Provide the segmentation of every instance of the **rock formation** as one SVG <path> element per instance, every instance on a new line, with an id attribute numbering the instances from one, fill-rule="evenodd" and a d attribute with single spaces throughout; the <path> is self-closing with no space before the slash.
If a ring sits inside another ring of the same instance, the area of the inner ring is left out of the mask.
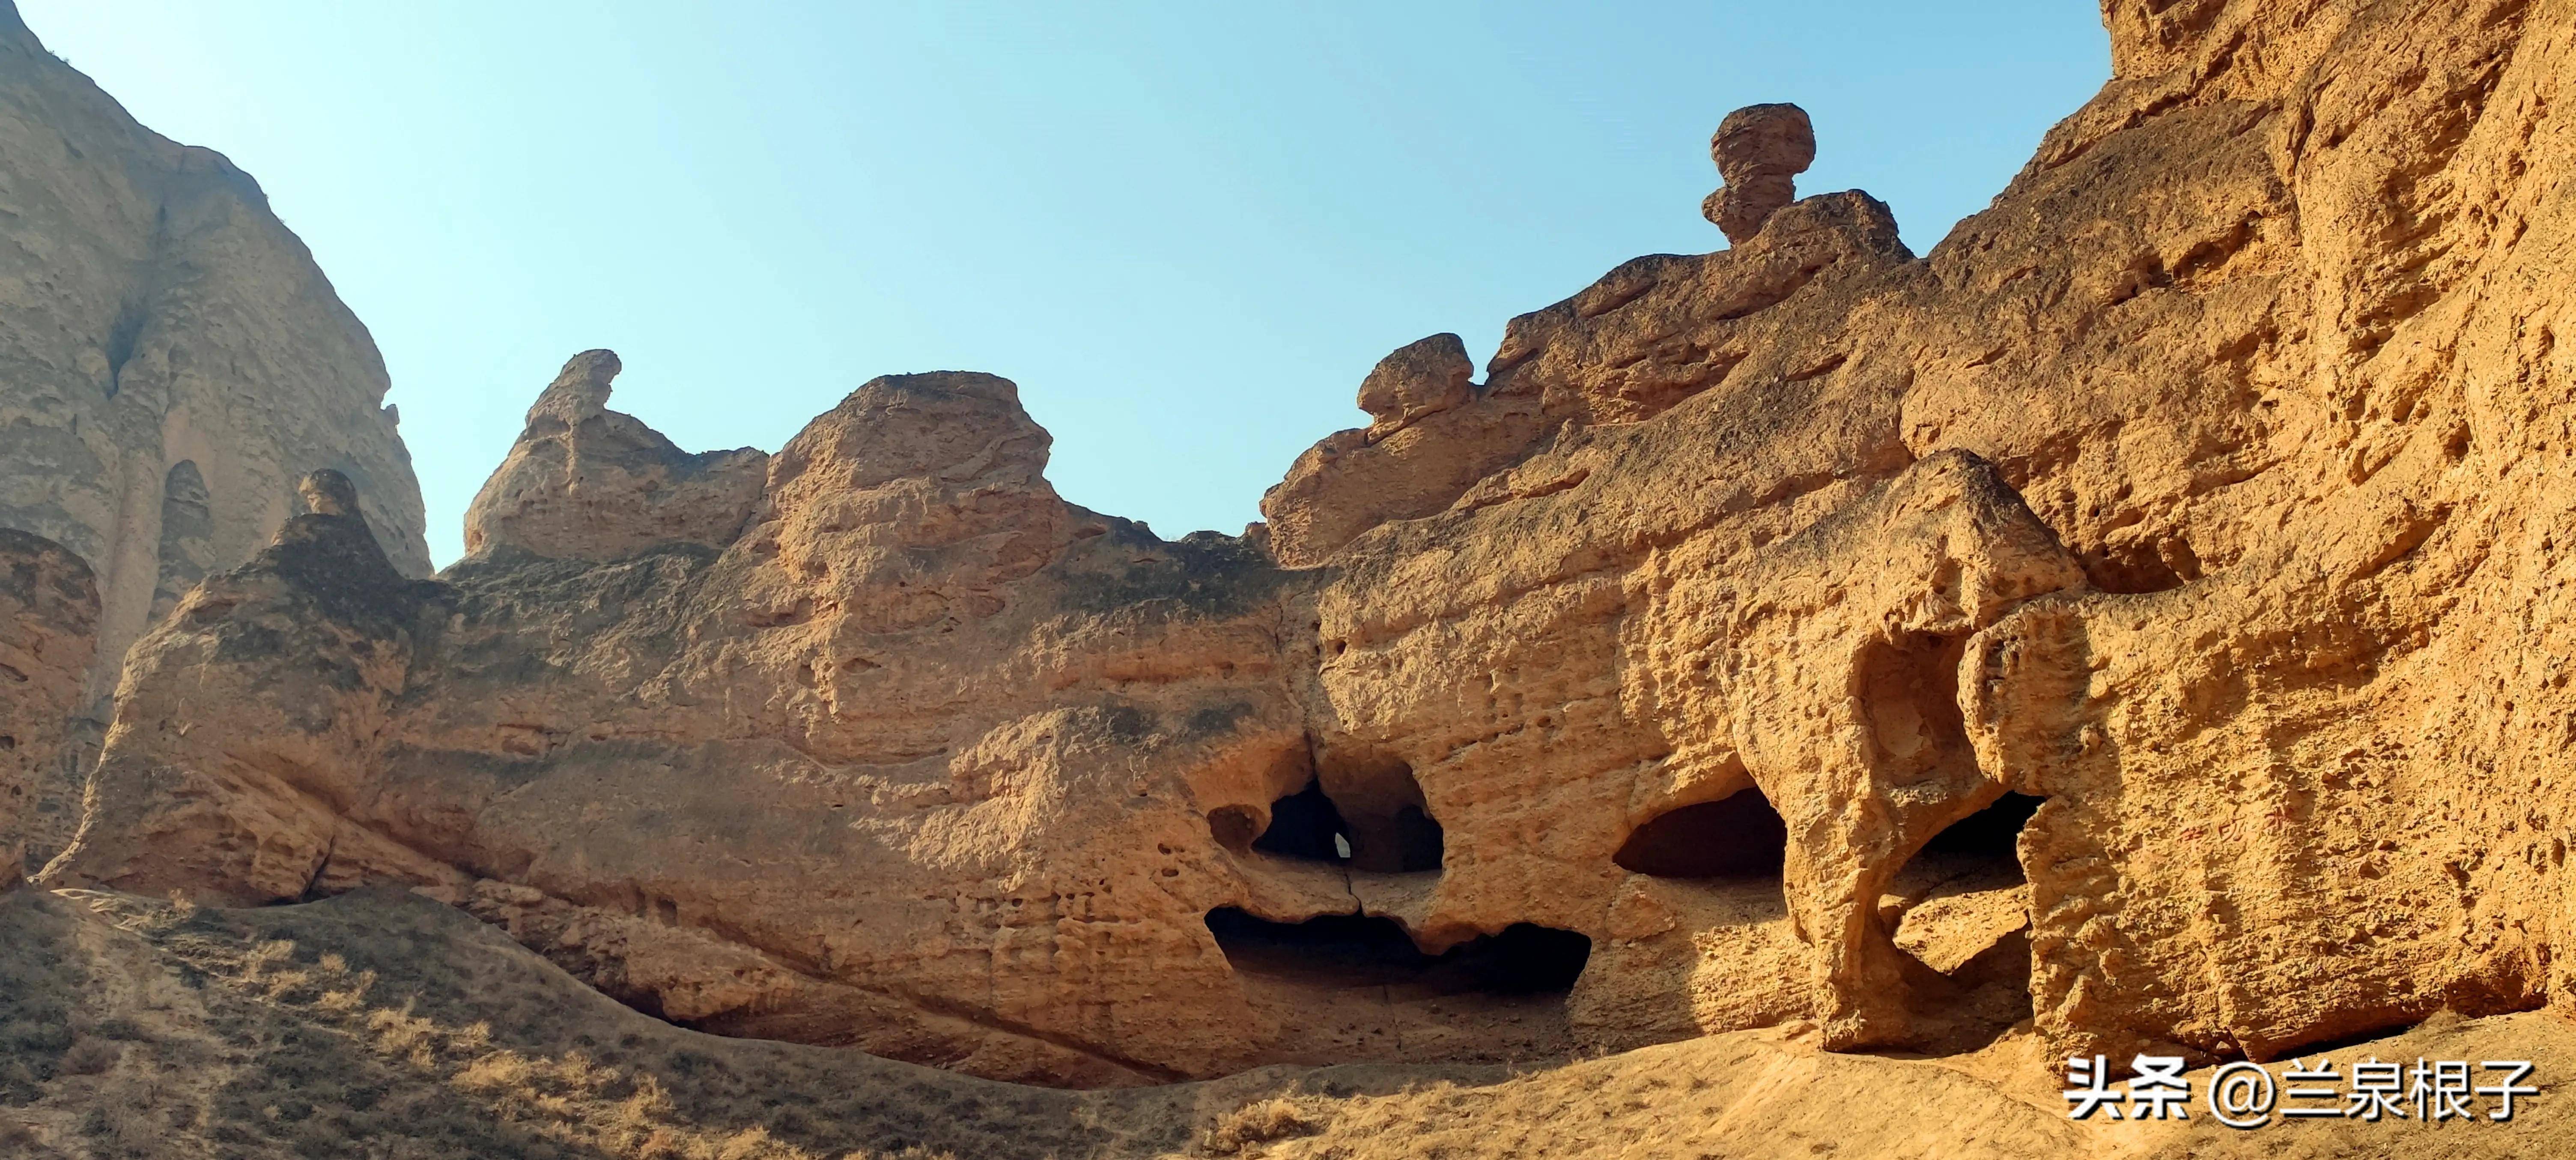
<path id="1" fill-rule="evenodd" d="M 1794 177 L 1812 165 L 1817 149 L 1809 116 L 1794 103 L 1751 105 L 1727 115 L 1711 140 L 1711 155 L 1725 184 L 1702 202 L 1703 217 L 1720 227 L 1732 244 L 1742 244 L 1756 234 L 1771 214 L 1795 201 Z"/>
<path id="2" fill-rule="evenodd" d="M 0 694 L 0 793 L 0 891 L 14 885 L 21 877 L 20 825 L 41 787 L 57 782 L 65 724 L 80 701 L 82 675 L 93 658 L 100 599 L 90 568 L 77 556 L 60 546 L 24 532 L 0 528 Z"/>
<path id="3" fill-rule="evenodd" d="M 303 245 L 276 220 L 256 183 L 212 150 L 178 145 L 144 128 L 86 78 L 46 51 L 4 1 L 0 3 L 0 360 L 0 524 L 55 540 L 94 569 L 103 604 L 78 715 L 100 717 L 126 647 L 206 573 L 243 562 L 292 512 L 291 482 L 312 467 L 335 467 L 357 480 L 393 561 L 410 575 L 428 572 L 421 502 L 391 409 L 381 405 L 388 378 L 366 330 L 339 300 Z M 42 853 L 59 847 L 76 819 L 84 754 L 72 755 L 38 786 L 31 843 Z"/>
<path id="4" fill-rule="evenodd" d="M 741 531 L 761 493 L 769 456 L 751 448 L 690 456 L 631 416 L 605 409 L 614 377 L 622 367 L 613 351 L 595 350 L 576 355 L 528 413 L 526 431 L 468 509 L 464 539 L 469 554 L 483 554 L 509 545 L 589 560 L 614 560 L 661 542 L 681 542 L 721 548 Z"/>
<path id="5" fill-rule="evenodd" d="M 431 581 L 406 580 L 354 514 L 301 515 L 249 564 L 207 577 L 132 653 L 80 835 L 46 880 L 249 905 L 397 884 L 460 905 L 629 1005 L 708 1031 L 847 1046 L 992 1077 L 1092 1087 L 1210 1076 L 1265 1062 L 1502 1061 L 1760 1027 L 1804 1028 L 1826 1047 L 1975 1048 L 2024 1018 L 2047 1053 L 2265 1058 L 2425 1020 L 2571 1006 L 2565 747 L 2576 729 L 2568 566 L 2576 313 L 2576 0 L 2457 0 L 2412 6 L 2108 3 L 2117 73 L 1992 204 L 1918 259 L 1883 205 L 1856 190 L 1785 201 L 1808 137 L 1781 106 L 1730 117 L 1718 140 L 1729 250 L 1634 259 L 1565 301 L 1513 320 L 1478 385 L 1445 335 L 1392 354 L 1361 389 L 1372 426 L 1327 437 L 1265 498 L 1266 534 L 1167 541 L 1059 499 L 1042 476 L 1048 443 L 1003 379 L 952 372 L 873 379 L 776 453 L 690 457 L 605 406 L 613 356 L 576 357 L 476 505 L 476 553 Z"/>

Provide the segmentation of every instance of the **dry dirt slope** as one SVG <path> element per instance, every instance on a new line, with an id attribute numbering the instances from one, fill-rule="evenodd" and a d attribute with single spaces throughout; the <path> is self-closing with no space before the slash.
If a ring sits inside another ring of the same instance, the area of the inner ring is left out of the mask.
<path id="1" fill-rule="evenodd" d="M 839 1050 L 710 1036 L 673 1027 L 609 1001 L 497 932 L 450 908 L 389 890 L 253 911 L 198 909 L 109 893 L 19 891 L 0 898 L 0 1157 L 55 1158 L 705 1158 L 1274 1156 L 1323 1158 L 1484 1157 L 2547 1156 L 2576 1149 L 2555 1081 L 2576 1069 L 2576 1028 L 2549 1014 L 2441 1022 L 2356 1050 L 2392 1058 L 2536 1058 L 2545 1093 L 2511 1126 L 2300 1125 L 2237 1135 L 2201 1121 L 2180 1130 L 2066 1121 L 2026 1032 L 1970 1058 L 1936 1062 L 1815 1051 L 1798 1030 L 1723 1035 L 1537 1070 L 1412 1067 L 1269 1068 L 1210 1083 L 1084 1093 L 994 1083 Z"/>

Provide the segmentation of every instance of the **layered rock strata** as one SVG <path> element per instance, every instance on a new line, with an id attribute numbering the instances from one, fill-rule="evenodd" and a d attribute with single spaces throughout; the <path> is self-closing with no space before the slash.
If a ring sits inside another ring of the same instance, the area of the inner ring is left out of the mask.
<path id="1" fill-rule="evenodd" d="M 433 582 L 404 581 L 351 515 L 302 516 L 251 565 L 209 578 L 133 654 L 82 835 L 49 880 L 256 903 L 403 882 L 474 911 L 615 996 L 694 1027 L 864 1048 L 992 1076 L 1079 1085 L 1147 1082 L 1285 1060 L 1508 1059 L 1808 1020 L 1828 1046 L 1970 1047 L 2027 1017 L 2051 1052 L 2266 1058 L 2451 1011 L 2475 1016 L 2569 1002 L 2564 745 L 2576 732 L 2566 568 L 2576 371 L 2572 0 L 2391 6 L 2109 3 L 2117 75 L 1984 211 L 1918 259 L 1866 194 L 1821 194 L 1772 209 L 1727 251 L 1635 259 L 1566 301 L 1514 320 L 1478 384 L 1439 337 L 1391 355 L 1362 391 L 1372 425 L 1319 443 L 1266 498 L 1263 534 L 1169 541 L 1061 501 L 1042 477 L 1047 442 L 1002 379 L 953 372 L 874 379 L 768 459 L 720 458 L 699 471 L 605 407 L 604 356 L 575 359 L 478 505 L 481 549 Z"/>
<path id="2" fill-rule="evenodd" d="M 95 580 L 85 561 L 61 546 L 18 530 L 0 529 L 0 891 L 21 879 L 21 828 L 42 789 L 58 782 L 66 723 L 81 701 L 82 677 L 93 657 L 100 602 Z"/>
<path id="3" fill-rule="evenodd" d="M 1817 150 L 1812 125 L 1805 111 L 1790 103 L 1749 106 L 1728 114 L 1711 140 L 1711 156 L 1725 184 L 1703 201 L 1703 216 L 1722 230 L 1732 244 L 1742 244 L 1756 234 L 1771 214 L 1795 201 L 1794 178 L 1812 164 Z"/>
<path id="4" fill-rule="evenodd" d="M 292 482 L 311 468 L 332 467 L 357 480 L 392 561 L 409 575 L 429 572 L 421 500 L 386 394 L 388 377 L 366 329 L 338 298 L 302 243 L 276 219 L 257 183 L 213 150 L 176 144 L 141 126 L 94 83 L 43 48 L 6 0 L 0 0 L 0 342 L 0 525 L 46 537 L 81 558 L 96 575 L 101 604 L 93 661 L 84 666 L 74 748 L 37 787 L 28 837 L 40 854 L 59 848 L 77 820 L 80 785 L 125 649 L 206 574 L 244 562 L 293 512 Z"/>
<path id="5" fill-rule="evenodd" d="M 593 350 L 574 357 L 529 411 L 523 435 L 468 509 L 464 537 L 467 552 L 480 555 L 509 545 L 590 560 L 611 561 L 661 543 L 690 543 L 719 549 L 739 534 L 761 496 L 769 456 L 754 449 L 689 455 L 632 417 L 605 409 L 620 363 L 613 351 Z"/>

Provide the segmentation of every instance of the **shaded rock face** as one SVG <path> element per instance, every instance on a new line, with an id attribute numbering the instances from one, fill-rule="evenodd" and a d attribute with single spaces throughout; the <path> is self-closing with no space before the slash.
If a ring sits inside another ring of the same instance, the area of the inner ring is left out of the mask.
<path id="1" fill-rule="evenodd" d="M 57 770 L 66 722 L 81 698 L 81 679 L 93 654 L 100 603 L 95 579 L 84 561 L 59 545 L 20 531 L 0 528 L 0 891 L 14 885 L 21 877 L 22 845 L 39 807 L 62 812 L 78 804 L 46 799 L 46 792 L 59 784 Z"/>
<path id="2" fill-rule="evenodd" d="M 1728 251 L 1635 259 L 1566 301 L 1514 320 L 1479 385 L 1436 338 L 1393 355 L 1363 388 L 1373 427 L 1329 436 L 1265 498 L 1266 535 L 1164 540 L 1061 501 L 1042 477 L 1047 441 L 1002 379 L 953 373 L 875 379 L 761 465 L 757 490 L 673 469 L 659 439 L 611 421 L 601 355 L 584 355 L 546 395 L 487 497 L 484 547 L 433 582 L 404 581 L 350 515 L 301 516 L 254 562 L 201 583 L 132 656 L 82 834 L 48 879 L 252 903 L 403 882 L 465 907 L 632 1005 L 710 1031 L 838 1044 L 999 1077 L 1088 1086 L 1147 1082 L 1280 1061 L 1519 1058 L 1811 1019 L 1828 1045 L 1963 1047 L 2030 1017 L 2053 1054 L 2272 1056 L 2453 1010 L 2478 1015 L 2568 1001 L 2565 744 L 2576 724 L 2567 568 L 2576 323 L 2575 2 L 2277 6 L 2108 4 L 2118 75 L 1984 212 L 1918 260 L 1880 203 L 1853 191 L 1779 205 Z"/>
<path id="3" fill-rule="evenodd" d="M 394 563 L 415 576 L 429 571 L 419 493 L 390 408 L 381 406 L 388 378 L 367 331 L 338 299 L 302 244 L 276 220 L 257 184 L 214 151 L 176 144 L 142 127 L 91 82 L 45 50 L 6 3 L 0 3 L 0 325 L 0 526 L 42 535 L 81 557 L 96 574 L 102 609 L 78 714 L 102 716 L 124 649 L 209 571 L 242 563 L 294 512 L 291 484 L 308 469 L 333 466 L 356 480 Z M 70 818 L 36 835 L 39 852 L 59 848 Z M 77 801 L 77 780 L 47 788 L 48 795 Z"/>

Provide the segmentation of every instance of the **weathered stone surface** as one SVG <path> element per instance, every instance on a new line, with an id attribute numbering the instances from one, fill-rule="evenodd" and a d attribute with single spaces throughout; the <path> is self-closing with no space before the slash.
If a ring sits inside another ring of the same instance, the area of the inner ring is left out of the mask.
<path id="1" fill-rule="evenodd" d="M 57 773 L 66 721 L 81 700 L 81 679 L 94 652 L 100 598 L 88 564 L 67 549 L 30 534 L 0 527 L 0 891 L 20 880 L 24 835 L 39 807 L 69 814 L 78 803 L 42 800 L 44 792 L 61 783 Z"/>
<path id="2" fill-rule="evenodd" d="M 875 379 L 769 459 L 746 522 L 648 520 L 647 468 L 584 473 L 589 448 L 662 447 L 605 422 L 602 359 L 548 393 L 496 488 L 544 514 L 591 485 L 631 497 L 607 542 L 568 520 L 532 517 L 432 583 L 402 582 L 347 516 L 303 516 L 256 562 L 202 584 L 134 654 L 83 833 L 50 880 L 259 903 L 394 881 L 455 901 L 631 1004 L 713 1031 L 851 1045 L 991 1076 L 1120 1085 L 1298 1060 L 1499 1060 L 1782 1024 L 1832 1047 L 1973 1048 L 2027 1017 L 2044 1052 L 2269 1057 L 2422 1019 L 2576 1005 L 2566 965 L 2570 581 L 2576 274 L 2576 0 L 2305 6 L 2111 3 L 2118 75 L 1992 204 L 1916 259 L 1881 204 L 1855 191 L 1796 200 L 1725 252 L 1635 259 L 1569 300 L 1514 320 L 1478 389 L 1437 349 L 1402 356 L 1369 393 L 1383 428 L 1328 437 L 1265 500 L 1268 537 L 1171 542 L 1062 502 L 1042 478 L 1047 442 L 1002 379 L 955 373 Z"/>
<path id="3" fill-rule="evenodd" d="M 613 560 L 660 543 L 722 547 L 738 535 L 761 496 L 769 456 L 753 449 L 690 455 L 630 416 L 605 409 L 611 382 L 621 366 L 613 351 L 595 350 L 576 355 L 530 410 L 520 439 L 471 505 L 466 517 L 465 546 L 470 555 L 507 547 L 587 560 Z"/>
<path id="4" fill-rule="evenodd" d="M 1357 405 L 1374 419 L 1367 432 L 1372 443 L 1426 416 L 1458 406 L 1471 398 L 1474 368 L 1458 335 L 1445 333 L 1419 340 L 1388 355 L 1363 379 Z"/>
<path id="5" fill-rule="evenodd" d="M 1804 110 L 1791 103 L 1751 105 L 1728 114 L 1711 140 L 1711 154 L 1725 184 L 1703 201 L 1702 215 L 1721 228 L 1732 244 L 1741 244 L 1753 237 L 1773 213 L 1795 201 L 1794 177 L 1812 165 L 1817 149 L 1811 122 Z"/>
<path id="6" fill-rule="evenodd" d="M 105 892 L 16 892 L 0 900 L 0 1002 L 16 1033 L 0 1038 L 0 1075 L 13 1157 L 81 1156 L 102 1140 L 144 1141 L 149 1156 L 272 1160 L 364 1152 L 391 1140 L 405 1157 L 474 1160 L 513 1155 L 790 1160 L 972 1157 L 978 1160 L 1158 1160 L 1231 1155 L 1297 1160 L 1610 1160 L 1699 1160 L 1704 1157 L 1936 1157 L 1942 1160 L 2272 1160 L 2283 1155 L 2508 1160 L 2556 1155 L 2576 1128 L 2576 1111 L 2550 1093 L 2515 1101 L 2513 1122 L 2323 1119 L 2242 1132 L 2221 1125 L 2194 1101 L 2189 1120 L 2073 1122 L 2031 1039 L 1944 1060 L 1825 1052 L 1793 1028 L 1735 1032 L 1555 1066 L 1272 1067 L 1205 1082 L 1084 1093 L 1007 1085 L 821 1047 L 703 1036 L 620 1007 L 463 913 L 393 890 L 363 890 L 308 904 L 222 911 Z M 2538 1012 L 2474 1020 L 2449 1018 L 2337 1051 L 2334 1059 L 2531 1060 L 2538 1082 L 2576 1070 L 2576 1023 Z M 2205 1069 L 2185 1077 L 2196 1093 L 2215 1078 Z"/>
<path id="7" fill-rule="evenodd" d="M 202 576 L 243 562 L 293 513 L 292 481 L 314 467 L 335 467 L 358 481 L 394 564 L 415 576 L 429 571 L 421 501 L 391 408 L 382 406 L 388 378 L 367 331 L 335 295 L 303 245 L 273 216 L 257 183 L 212 150 L 176 144 L 142 127 L 93 83 L 44 49 L 11 5 L 0 1 L 0 354 L 0 525 L 45 536 L 80 556 L 95 572 L 103 606 L 78 715 L 102 720 L 125 648 Z M 69 829 L 46 815 L 31 843 L 41 855 L 59 847 Z M 47 795 L 76 800 L 81 789 L 76 780 L 47 783 Z M 74 779 L 86 762 L 76 754 L 53 768 Z M 97 719 L 75 731 L 95 743 Z"/>

